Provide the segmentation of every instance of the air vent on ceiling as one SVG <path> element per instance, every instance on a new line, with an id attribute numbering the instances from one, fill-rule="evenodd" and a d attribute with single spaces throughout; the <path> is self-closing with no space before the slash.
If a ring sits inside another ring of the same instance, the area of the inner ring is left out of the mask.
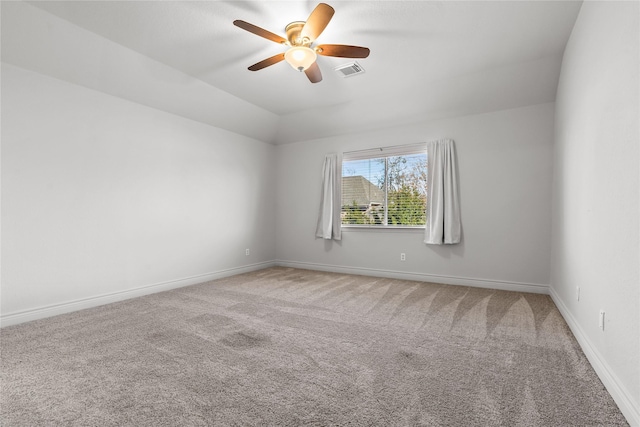
<path id="1" fill-rule="evenodd" d="M 363 67 L 358 63 L 354 61 L 350 63 L 336 67 L 335 70 L 341 77 L 348 77 L 364 73 L 365 71 Z"/>

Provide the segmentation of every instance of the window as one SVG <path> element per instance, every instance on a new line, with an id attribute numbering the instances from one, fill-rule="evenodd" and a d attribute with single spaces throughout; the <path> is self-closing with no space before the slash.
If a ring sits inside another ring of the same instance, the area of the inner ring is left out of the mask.
<path id="1" fill-rule="evenodd" d="M 341 222 L 342 226 L 361 226 L 386 228 L 391 227 L 415 227 L 424 228 L 425 224 L 427 161 L 425 144 L 384 148 L 344 153 L 342 165 L 342 197 Z"/>

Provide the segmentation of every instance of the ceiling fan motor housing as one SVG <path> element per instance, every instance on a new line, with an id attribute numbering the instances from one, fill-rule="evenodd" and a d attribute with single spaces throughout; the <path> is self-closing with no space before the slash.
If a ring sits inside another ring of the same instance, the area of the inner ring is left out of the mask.
<path id="1" fill-rule="evenodd" d="M 291 46 L 304 46 L 309 47 L 313 41 L 306 38 L 302 38 L 300 35 L 305 23 L 304 21 L 295 21 L 285 26 L 286 36 L 288 41 Z"/>

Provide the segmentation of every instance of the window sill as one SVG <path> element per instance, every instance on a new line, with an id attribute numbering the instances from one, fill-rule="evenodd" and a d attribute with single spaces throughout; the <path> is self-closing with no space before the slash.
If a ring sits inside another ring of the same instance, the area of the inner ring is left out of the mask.
<path id="1" fill-rule="evenodd" d="M 377 232 L 387 232 L 410 233 L 425 233 L 425 227 L 411 227 L 391 226 L 387 227 L 377 226 L 365 226 L 367 225 L 355 226 L 354 225 L 348 226 L 342 225 L 341 228 L 342 232 L 368 232 L 372 231 Z"/>

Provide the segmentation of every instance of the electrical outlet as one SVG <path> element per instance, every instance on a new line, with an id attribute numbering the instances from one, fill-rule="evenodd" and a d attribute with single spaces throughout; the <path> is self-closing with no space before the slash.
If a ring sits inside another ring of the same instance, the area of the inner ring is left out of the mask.
<path id="1" fill-rule="evenodd" d="M 250 249 L 247 248 L 245 252 L 245 255 L 248 256 L 250 255 Z"/>
<path id="2" fill-rule="evenodd" d="M 580 288 L 578 285 L 576 288 L 576 300 L 579 301 L 580 299 Z"/>
<path id="3" fill-rule="evenodd" d="M 401 253 L 400 255 L 400 259 L 401 261 L 405 261 L 406 260 L 406 256 L 405 253 Z"/>
<path id="4" fill-rule="evenodd" d="M 604 331 L 605 323 L 605 311 L 601 309 L 599 315 L 599 325 L 600 329 Z"/>

